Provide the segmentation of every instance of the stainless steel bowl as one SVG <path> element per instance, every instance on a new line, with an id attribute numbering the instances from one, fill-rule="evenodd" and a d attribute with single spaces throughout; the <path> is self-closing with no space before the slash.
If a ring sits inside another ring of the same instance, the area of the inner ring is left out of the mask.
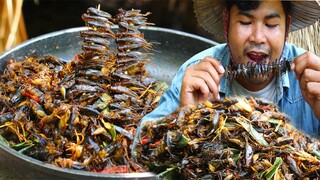
<path id="1" fill-rule="evenodd" d="M 154 59 L 146 66 L 151 75 L 161 81 L 165 81 L 170 84 L 173 77 L 178 69 L 184 62 L 195 54 L 210 47 L 217 45 L 217 43 L 208 39 L 195 35 L 179 31 L 156 27 L 149 27 L 141 29 L 145 36 L 145 39 L 149 42 L 156 42 L 161 43 L 154 47 L 153 55 Z M 115 174 L 104 174 L 68 169 L 57 167 L 53 165 L 45 163 L 19 153 L 4 144 L 0 143 L 0 163 L 5 165 L 16 173 L 16 176 L 25 179 L 156 179 L 157 177 L 152 173 L 137 173 Z M 82 51 L 81 49 L 82 41 L 79 32 L 87 29 L 86 26 L 58 31 L 41 36 L 29 40 L 3 53 L 0 57 L 0 72 L 2 73 L 6 66 L 8 60 L 13 59 L 19 61 L 31 56 L 41 56 L 50 54 L 67 61 L 73 59 L 74 56 Z"/>

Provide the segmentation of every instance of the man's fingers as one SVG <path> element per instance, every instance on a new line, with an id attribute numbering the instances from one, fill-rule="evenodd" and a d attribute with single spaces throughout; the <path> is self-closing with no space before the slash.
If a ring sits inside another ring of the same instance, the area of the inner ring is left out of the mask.
<path id="1" fill-rule="evenodd" d="M 206 98 L 210 95 L 208 94 L 212 92 L 213 98 L 217 99 L 218 97 L 219 92 L 218 88 L 220 79 L 219 80 L 219 75 L 217 78 L 217 75 L 213 77 L 210 75 L 212 74 L 206 71 L 196 71 L 194 75 L 193 73 L 193 77 L 192 80 L 195 81 L 193 90 L 199 89 L 204 95 L 205 99 Z M 187 81 L 188 81 L 187 77 L 186 80 Z"/>
<path id="2" fill-rule="evenodd" d="M 307 52 L 303 54 L 294 59 L 292 67 L 294 67 L 294 70 L 296 74 L 298 80 L 299 79 L 300 79 L 302 74 L 303 74 L 305 69 L 313 69 L 317 71 L 320 71 L 320 58 L 318 57 L 314 54 L 310 52 Z"/>
<path id="3" fill-rule="evenodd" d="M 319 82 L 320 84 L 320 71 L 316 71 L 312 69 L 305 69 L 303 73 L 300 77 L 300 85 L 301 89 L 305 90 L 304 89 L 306 88 L 306 84 L 309 82 Z"/>
<path id="4" fill-rule="evenodd" d="M 224 69 L 222 65 L 217 61 L 212 58 L 206 57 L 204 60 L 199 63 L 199 65 L 194 68 L 194 76 L 199 77 L 204 77 L 210 75 L 213 80 L 214 80 L 215 84 L 219 85 L 221 77 L 222 77 L 225 70 Z M 206 72 L 209 74 L 203 74 L 200 76 L 201 75 L 197 74 L 201 72 Z M 207 80 L 209 80 L 208 78 Z"/>
<path id="5" fill-rule="evenodd" d="M 182 106 L 186 106 L 191 104 L 195 105 L 200 101 L 204 101 L 202 100 L 209 97 L 210 92 L 209 88 L 204 80 L 200 78 L 196 78 L 194 77 L 191 82 L 189 82 L 186 77 L 184 80 L 186 82 L 183 82 L 181 90 L 180 105 Z"/>
<path id="6" fill-rule="evenodd" d="M 213 98 L 218 99 L 219 97 L 219 88 L 220 80 L 224 73 L 224 69 L 220 63 L 220 62 L 215 59 L 211 57 L 205 57 L 202 61 L 195 65 L 187 67 L 184 76 L 181 89 L 180 100 L 180 105 L 183 106 L 191 104 L 195 105 L 205 100 Z"/>
<path id="7" fill-rule="evenodd" d="M 219 61 L 216 60 L 211 57 L 208 57 L 208 56 L 204 58 L 202 62 L 209 62 L 219 74 L 223 74 L 225 71 L 225 70 Z"/>
<path id="8" fill-rule="evenodd" d="M 219 82 L 220 80 L 219 75 L 215 68 L 213 67 L 211 63 L 207 62 L 201 62 L 200 66 L 194 69 L 195 70 L 194 75 L 194 76 L 198 77 L 201 76 L 197 73 L 206 72 L 206 74 L 201 74 L 202 77 L 206 76 L 210 76 L 215 82 Z"/>
<path id="9" fill-rule="evenodd" d="M 317 100 L 320 100 L 320 82 L 310 82 L 306 83 L 306 89 L 305 87 L 306 94 L 308 98 L 317 98 Z"/>

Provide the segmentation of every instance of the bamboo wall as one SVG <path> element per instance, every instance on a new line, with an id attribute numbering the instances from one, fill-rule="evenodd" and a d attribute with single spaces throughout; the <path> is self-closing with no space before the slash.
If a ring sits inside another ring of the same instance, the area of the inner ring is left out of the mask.
<path id="1" fill-rule="evenodd" d="M 308 27 L 301 30 L 290 33 L 289 36 L 288 42 L 294 43 L 300 47 L 301 47 L 314 53 L 319 56 L 320 56 L 320 21 L 319 19 L 316 23 Z M 320 6 L 320 0 L 316 0 L 318 3 Z"/>
<path id="2" fill-rule="evenodd" d="M 310 51 L 320 56 L 320 21 L 319 19 L 316 23 L 306 28 L 290 33 L 289 36 L 288 42 L 294 43 L 295 44 L 298 46 Z"/>

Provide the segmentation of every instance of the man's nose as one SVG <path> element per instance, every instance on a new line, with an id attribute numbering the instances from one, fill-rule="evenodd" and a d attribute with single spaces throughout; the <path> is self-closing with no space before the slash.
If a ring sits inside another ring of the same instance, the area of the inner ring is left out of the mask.
<path id="1" fill-rule="evenodd" d="M 256 44 L 264 44 L 266 41 L 266 36 L 263 28 L 262 25 L 258 25 L 258 24 L 254 26 L 253 25 L 253 29 L 249 39 L 251 43 L 252 42 Z"/>

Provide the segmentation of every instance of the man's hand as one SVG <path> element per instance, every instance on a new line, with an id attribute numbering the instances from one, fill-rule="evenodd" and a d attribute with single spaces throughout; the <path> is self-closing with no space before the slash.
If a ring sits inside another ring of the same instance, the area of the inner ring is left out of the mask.
<path id="1" fill-rule="evenodd" d="M 225 70 L 224 69 L 220 62 L 215 59 L 211 57 L 205 57 L 201 62 L 196 65 L 187 67 L 184 76 L 182 83 L 180 98 L 180 106 L 196 105 L 200 102 L 202 102 L 211 98 L 219 99 L 219 86 L 220 80 Z"/>
<path id="2" fill-rule="evenodd" d="M 320 120 L 320 58 L 314 54 L 310 52 L 307 52 L 299 56 L 294 59 L 292 67 L 296 74 L 296 78 L 298 79 L 303 97 L 313 110 L 314 113 L 319 120 Z"/>

